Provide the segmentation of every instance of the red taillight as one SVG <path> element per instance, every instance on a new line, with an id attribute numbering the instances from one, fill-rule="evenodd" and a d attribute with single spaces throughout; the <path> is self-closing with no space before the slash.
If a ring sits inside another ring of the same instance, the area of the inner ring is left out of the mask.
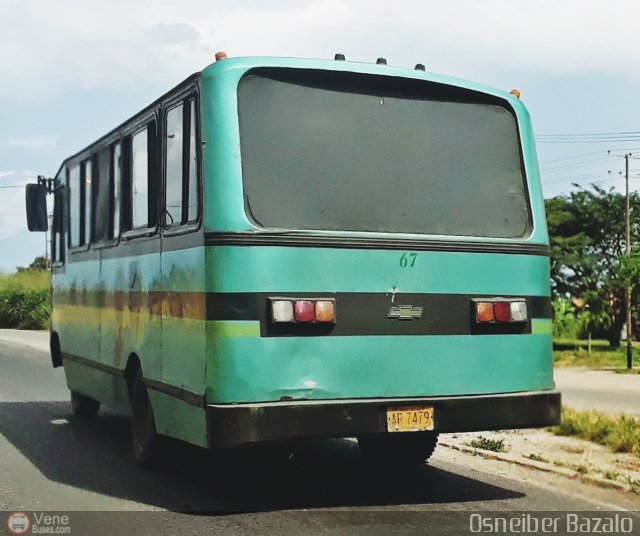
<path id="1" fill-rule="evenodd" d="M 307 300 L 301 300 L 297 301 L 294 301 L 294 318 L 296 322 L 313 322 L 314 318 L 314 302 Z"/>
<path id="2" fill-rule="evenodd" d="M 494 314 L 496 322 L 511 322 L 511 306 L 510 302 L 494 302 Z"/>
<path id="3" fill-rule="evenodd" d="M 336 311 L 335 300 L 331 298 L 307 299 L 299 299 L 283 297 L 273 298 L 269 298 L 270 305 L 271 323 L 315 323 L 322 324 L 335 323 Z"/>
<path id="4" fill-rule="evenodd" d="M 472 300 L 472 307 L 475 307 L 475 319 L 477 323 L 507 323 L 528 322 L 528 316 L 526 300 L 523 298 L 498 298 L 484 298 Z"/>

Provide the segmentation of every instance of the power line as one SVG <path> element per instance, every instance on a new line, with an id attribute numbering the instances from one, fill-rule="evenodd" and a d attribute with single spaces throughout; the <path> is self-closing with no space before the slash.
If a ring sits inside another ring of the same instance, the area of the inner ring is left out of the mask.
<path id="1" fill-rule="evenodd" d="M 538 136 L 545 137 L 594 137 L 613 136 L 617 137 L 620 136 L 635 136 L 640 135 L 640 131 L 613 131 L 611 132 L 582 133 L 557 133 L 541 134 Z"/>
<path id="2" fill-rule="evenodd" d="M 613 139 L 612 138 L 600 139 L 542 139 L 536 138 L 536 142 L 540 144 L 557 144 L 580 143 L 598 143 L 602 144 L 607 143 L 627 143 L 631 141 L 640 141 L 640 137 L 635 138 Z"/>
<path id="3" fill-rule="evenodd" d="M 541 167 L 540 171 L 546 173 L 552 173 L 558 170 L 562 170 L 581 167 L 607 161 L 609 161 L 609 156 L 603 156 L 598 158 L 584 161 L 584 162 L 567 162 L 546 168 Z"/>

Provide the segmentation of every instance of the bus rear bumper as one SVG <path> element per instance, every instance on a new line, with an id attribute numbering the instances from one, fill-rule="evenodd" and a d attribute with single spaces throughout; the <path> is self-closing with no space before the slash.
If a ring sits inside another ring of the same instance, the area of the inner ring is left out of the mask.
<path id="1" fill-rule="evenodd" d="M 555 390 L 544 391 L 468 396 L 413 398 L 300 401 L 243 404 L 207 405 L 208 441 L 209 448 L 223 448 L 257 443 L 299 438 L 324 438 L 351 437 L 368 434 L 386 433 L 386 408 L 425 406 L 432 406 L 434 410 L 434 431 L 443 433 L 541 427 L 558 424 L 560 420 L 561 394 Z"/>

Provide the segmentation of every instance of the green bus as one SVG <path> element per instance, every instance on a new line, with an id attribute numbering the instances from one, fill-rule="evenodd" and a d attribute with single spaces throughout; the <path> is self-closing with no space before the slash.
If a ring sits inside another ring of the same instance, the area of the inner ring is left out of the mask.
<path id="1" fill-rule="evenodd" d="M 92 417 L 102 404 L 131 415 L 134 456 L 142 466 L 159 463 L 163 435 L 212 449 L 283 442 L 291 439 L 357 437 L 364 456 L 376 463 L 420 464 L 433 453 L 439 433 L 546 426 L 559 422 L 560 396 L 553 382 L 548 235 L 530 118 L 518 95 L 427 72 L 421 64 L 412 69 L 345 61 L 250 57 L 233 59 L 219 53 L 216 61 L 62 164 L 55 179 L 32 186 L 26 195 L 30 229 L 44 230 L 43 201 L 46 189 L 53 193 L 51 357 L 54 367 L 63 366 L 75 414 Z"/>

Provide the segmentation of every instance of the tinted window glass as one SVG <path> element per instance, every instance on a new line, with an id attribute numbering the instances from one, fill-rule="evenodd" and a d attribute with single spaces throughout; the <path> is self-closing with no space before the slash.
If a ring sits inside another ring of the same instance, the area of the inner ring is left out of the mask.
<path id="1" fill-rule="evenodd" d="M 69 199 L 69 240 L 71 246 L 77 246 L 81 244 L 80 237 L 80 228 L 81 200 L 80 177 L 80 170 L 79 165 L 76 164 L 69 169 L 69 179 L 68 183 Z"/>
<path id="2" fill-rule="evenodd" d="M 64 262 L 65 258 L 64 223 L 64 199 L 63 195 L 66 176 L 66 168 L 63 167 L 56 177 L 55 182 L 54 204 L 53 213 L 52 258 L 54 262 Z"/>
<path id="3" fill-rule="evenodd" d="M 189 104 L 190 113 L 189 115 L 190 123 L 189 133 L 188 174 L 188 198 L 187 217 L 188 221 L 196 221 L 198 214 L 198 196 L 197 173 L 196 128 L 196 114 L 195 101 L 190 99 Z"/>
<path id="4" fill-rule="evenodd" d="M 180 224 L 182 219 L 183 165 L 183 108 L 182 104 L 167 112 L 166 119 L 166 189 L 165 193 L 166 207 L 166 224 L 171 225 Z"/>
<path id="5" fill-rule="evenodd" d="M 529 219 L 516 122 L 511 112 L 479 95 L 477 102 L 447 101 L 446 95 L 430 99 L 427 91 L 406 96 L 404 82 L 385 81 L 385 87 L 358 89 L 357 85 L 334 87 L 331 79 L 301 83 L 274 75 L 269 77 L 250 74 L 239 85 L 239 106 L 243 179 L 250 212 L 259 225 L 272 228 L 341 230 L 493 237 L 521 237 L 528 232 Z"/>
<path id="6" fill-rule="evenodd" d="M 149 215 L 148 211 L 149 203 L 149 192 L 148 183 L 149 179 L 148 144 L 148 138 L 147 127 L 132 137 L 132 178 L 131 182 L 132 188 L 132 228 L 146 227 L 149 222 Z"/>
<path id="7" fill-rule="evenodd" d="M 121 148 L 120 143 L 117 143 L 112 146 L 112 158 L 113 180 L 113 216 L 111 237 L 113 238 L 118 237 L 120 233 L 121 197 L 121 171 L 122 167 Z"/>
<path id="8" fill-rule="evenodd" d="M 91 226 L 93 209 L 92 205 L 93 177 L 92 164 L 91 160 L 84 161 L 83 170 L 83 213 L 84 217 L 83 230 L 83 243 L 87 244 L 87 243 L 91 242 L 92 236 L 92 224 Z"/>
<path id="9" fill-rule="evenodd" d="M 96 206 L 94 238 L 97 241 L 102 241 L 109 238 L 110 211 L 110 198 L 111 194 L 110 189 L 110 149 L 107 147 L 100 151 L 97 156 L 98 171 L 97 176 L 98 185 Z"/>

